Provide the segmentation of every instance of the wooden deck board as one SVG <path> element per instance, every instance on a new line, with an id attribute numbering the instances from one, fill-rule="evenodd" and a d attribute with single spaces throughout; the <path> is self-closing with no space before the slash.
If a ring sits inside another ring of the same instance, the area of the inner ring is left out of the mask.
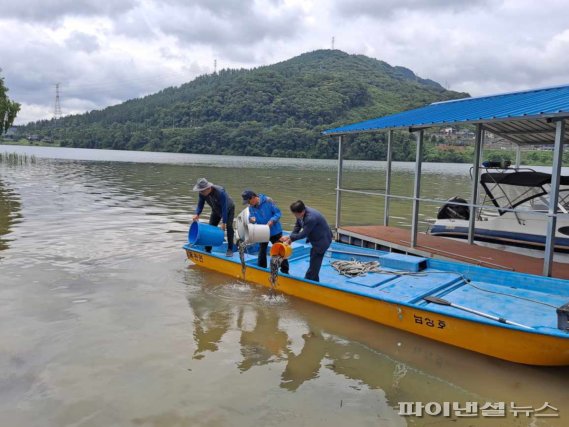
<path id="1" fill-rule="evenodd" d="M 416 248 L 410 248 L 411 232 L 408 230 L 386 226 L 348 226 L 339 228 L 339 233 L 393 248 L 407 252 L 430 257 L 451 259 L 456 261 L 479 265 L 492 268 L 498 268 L 531 274 L 542 275 L 543 269 L 543 260 L 538 258 L 528 256 L 477 245 L 471 245 L 465 242 L 419 233 Z M 569 264 L 555 262 L 552 269 L 553 277 L 569 280 Z"/>

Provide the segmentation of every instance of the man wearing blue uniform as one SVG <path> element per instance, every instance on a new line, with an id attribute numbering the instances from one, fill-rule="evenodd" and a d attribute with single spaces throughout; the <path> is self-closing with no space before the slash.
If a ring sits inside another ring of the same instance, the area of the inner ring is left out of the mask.
<path id="1" fill-rule="evenodd" d="M 274 244 L 279 241 L 282 236 L 282 227 L 280 221 L 281 215 L 281 211 L 271 198 L 263 194 L 257 194 L 251 190 L 245 190 L 242 194 L 243 204 L 249 204 L 249 221 L 252 223 L 269 225 L 270 231 L 270 242 Z M 258 267 L 267 268 L 267 253 L 268 243 L 259 243 L 260 247 L 258 255 Z M 289 274 L 289 265 L 288 260 L 284 259 L 281 264 L 281 272 Z"/>
<path id="2" fill-rule="evenodd" d="M 282 237 L 280 240 L 288 243 L 306 238 L 307 243 L 311 243 L 310 262 L 309 267 L 305 275 L 305 279 L 315 281 L 319 281 L 319 273 L 325 252 L 331 244 L 332 240 L 332 233 L 326 220 L 322 214 L 318 211 L 305 205 L 301 200 L 291 204 L 290 209 L 293 214 L 296 218 L 296 223 L 292 233 L 287 237 Z"/>
<path id="3" fill-rule="evenodd" d="M 221 222 L 221 228 L 227 231 L 228 248 L 225 256 L 233 256 L 233 244 L 234 234 L 233 223 L 235 208 L 234 202 L 223 187 L 210 183 L 204 178 L 200 178 L 192 190 L 199 192 L 199 199 L 193 220 L 197 222 L 206 202 L 211 208 L 212 212 L 209 219 L 209 224 L 216 226 Z M 211 245 L 205 247 L 206 252 L 210 253 L 212 249 Z"/>

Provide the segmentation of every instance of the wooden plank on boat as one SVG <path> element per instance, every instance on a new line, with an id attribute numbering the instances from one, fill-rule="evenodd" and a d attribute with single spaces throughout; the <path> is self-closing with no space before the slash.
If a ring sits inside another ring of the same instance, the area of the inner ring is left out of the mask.
<path id="1" fill-rule="evenodd" d="M 361 242 L 364 247 L 385 247 L 393 250 L 426 257 L 450 260 L 492 268 L 541 275 L 543 270 L 543 259 L 528 256 L 477 245 L 471 245 L 465 242 L 419 233 L 416 248 L 410 248 L 411 235 L 409 230 L 393 227 L 392 226 L 351 226 L 341 227 L 338 231 L 339 236 L 345 236 L 352 241 L 348 243 Z M 553 277 L 569 280 L 569 264 L 554 262 L 552 273 Z"/>

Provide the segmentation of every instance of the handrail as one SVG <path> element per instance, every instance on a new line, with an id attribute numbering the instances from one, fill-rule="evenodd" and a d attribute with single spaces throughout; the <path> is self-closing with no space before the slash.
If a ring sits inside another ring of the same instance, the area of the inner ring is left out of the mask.
<path id="1" fill-rule="evenodd" d="M 416 198 L 412 196 L 405 196 L 382 193 L 336 188 L 336 191 L 358 194 L 383 197 L 402 200 L 417 201 L 434 203 L 443 205 L 449 202 L 448 200 L 444 200 L 423 198 Z M 490 210 L 507 212 L 524 213 L 538 215 L 544 215 L 544 212 L 524 209 L 514 209 L 504 208 L 488 205 L 483 205 L 457 202 L 452 201 L 453 205 L 463 206 Z M 565 215 L 563 214 L 555 213 L 554 216 Z"/>

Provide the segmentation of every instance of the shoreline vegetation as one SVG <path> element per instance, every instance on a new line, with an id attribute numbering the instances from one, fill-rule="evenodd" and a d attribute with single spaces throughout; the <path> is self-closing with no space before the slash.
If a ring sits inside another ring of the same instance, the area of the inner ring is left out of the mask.
<path id="1" fill-rule="evenodd" d="M 427 142 L 425 146 L 425 150 L 423 159 L 425 162 L 440 163 L 472 163 L 474 149 L 472 145 L 452 146 L 441 144 L 435 144 Z M 552 150 L 536 149 L 526 149 L 521 151 L 521 165 L 528 166 L 552 166 L 553 154 Z M 483 151 L 483 160 L 496 161 L 509 161 L 514 165 L 516 157 L 516 152 L 514 148 L 501 147 L 499 148 L 485 148 Z M 75 148 L 88 148 L 86 147 L 70 147 L 65 145 L 61 145 L 57 142 L 36 141 L 32 141 L 25 139 L 14 140 L 8 139 L 0 139 L 0 145 L 29 146 Z M 411 162 L 415 161 L 415 151 L 411 150 L 407 156 L 403 157 L 394 154 L 394 161 Z M 359 156 L 349 155 L 344 158 L 348 160 L 365 160 L 386 161 L 385 156 L 378 158 L 372 158 L 364 156 Z M 569 166 L 569 152 L 565 152 L 563 160 L 563 166 Z M 170 152 L 161 150 L 128 150 L 131 151 L 141 151 Z M 240 153 L 224 153 L 219 155 L 244 155 Z M 289 156 L 260 156 L 263 157 L 291 157 Z M 330 159 L 335 157 L 323 157 Z"/>
<path id="2" fill-rule="evenodd" d="M 437 82 L 419 77 L 411 70 L 361 55 L 351 55 L 338 50 L 317 50 L 274 64 L 248 70 L 226 69 L 199 77 L 178 87 L 169 87 L 151 95 L 131 100 L 100 110 L 17 126 L 10 137 L 19 144 L 26 144 L 23 139 L 29 140 L 31 145 L 139 151 L 292 158 L 327 159 L 337 158 L 338 139 L 321 135 L 324 130 L 416 108 L 435 102 L 467 98 L 470 94 L 448 90 Z M 471 124 L 428 129 L 425 136 L 424 161 L 442 163 L 472 163 L 475 132 Z M 386 160 L 387 136 L 384 132 L 344 136 L 345 158 L 356 160 Z M 494 135 L 486 134 L 483 160 L 515 162 L 516 154 L 513 145 Z M 415 135 L 405 132 L 394 132 L 393 161 L 414 161 L 416 153 Z M 522 153 L 522 164 L 552 165 L 551 147 L 541 146 Z"/>
<path id="3" fill-rule="evenodd" d="M 14 165 L 35 164 L 37 159 L 35 155 L 32 155 L 17 153 L 0 152 L 0 164 L 4 163 L 5 164 Z"/>
<path id="4" fill-rule="evenodd" d="M 224 69 L 214 73 L 200 76 L 177 87 L 168 87 L 156 93 L 83 114 L 65 116 L 57 119 L 43 120 L 16 127 L 12 137 L 51 142 L 68 147 L 144 151 L 297 158 L 337 158 L 337 143 L 333 138 L 321 136 L 321 132 L 341 125 L 419 107 L 434 102 L 470 97 L 468 93 L 448 90 L 436 82 L 419 77 L 411 70 L 361 55 L 351 55 L 338 50 L 316 50 L 276 64 L 249 69 Z M 386 136 L 381 134 L 355 136 L 345 153 L 348 158 L 379 159 L 385 156 Z M 397 160 L 406 160 L 415 147 L 413 139 L 401 134 L 394 155 Z"/>

